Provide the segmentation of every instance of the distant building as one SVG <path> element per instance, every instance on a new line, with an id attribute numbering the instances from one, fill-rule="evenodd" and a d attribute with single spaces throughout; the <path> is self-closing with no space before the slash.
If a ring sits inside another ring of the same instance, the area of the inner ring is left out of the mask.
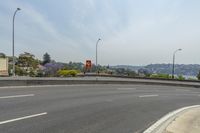
<path id="1" fill-rule="evenodd" d="M 8 70 L 8 58 L 4 58 L 0 57 L 0 76 L 8 76 L 9 75 Z"/>

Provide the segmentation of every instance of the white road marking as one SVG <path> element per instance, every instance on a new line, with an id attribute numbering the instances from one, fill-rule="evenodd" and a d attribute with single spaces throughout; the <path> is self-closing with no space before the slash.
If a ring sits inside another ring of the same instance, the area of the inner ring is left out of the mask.
<path id="1" fill-rule="evenodd" d="M 0 99 L 3 99 L 14 98 L 27 97 L 36 96 L 33 94 L 28 94 L 26 95 L 18 95 L 8 96 L 4 96 L 0 97 Z"/>
<path id="2" fill-rule="evenodd" d="M 46 113 L 48 112 L 43 112 L 45 113 L 36 114 L 22 117 L 13 119 L 0 122 L 0 125 L 13 122 L 17 121 L 31 118 L 40 116 L 48 114 Z"/>
<path id="3" fill-rule="evenodd" d="M 117 88 L 117 90 L 136 90 L 136 88 Z"/>
<path id="4" fill-rule="evenodd" d="M 151 97 L 156 97 L 160 95 L 142 95 L 138 97 L 141 97 L 139 98 Z"/>

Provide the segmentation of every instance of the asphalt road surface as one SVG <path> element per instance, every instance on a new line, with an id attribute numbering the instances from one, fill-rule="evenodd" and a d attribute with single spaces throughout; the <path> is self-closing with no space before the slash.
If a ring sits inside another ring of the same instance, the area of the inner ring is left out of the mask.
<path id="1" fill-rule="evenodd" d="M 200 88 L 177 87 L 142 85 L 111 85 L 75 85 L 36 87 L 0 87 L 0 132 L 3 133 L 140 133 L 164 115 L 172 111 L 182 107 L 200 104 Z"/>

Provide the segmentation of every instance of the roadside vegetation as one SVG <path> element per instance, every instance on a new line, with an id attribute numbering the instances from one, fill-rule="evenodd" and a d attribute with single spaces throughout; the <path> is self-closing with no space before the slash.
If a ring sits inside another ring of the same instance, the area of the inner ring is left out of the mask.
<path id="1" fill-rule="evenodd" d="M 158 78 L 167 79 L 171 79 L 172 77 L 168 74 L 152 74 L 151 73 L 150 78 Z"/>
<path id="2" fill-rule="evenodd" d="M 84 63 L 78 62 L 73 62 L 71 61 L 67 63 L 57 62 L 55 60 L 51 59 L 51 57 L 47 52 L 43 54 L 42 60 L 37 59 L 33 54 L 26 52 L 23 53 L 18 56 L 20 57 L 15 57 L 16 62 L 15 67 L 17 76 L 21 76 L 40 77 L 75 77 L 79 75 L 92 74 L 96 74 L 96 68 L 95 64 L 92 64 L 92 66 L 90 70 L 86 70 Z M 128 67 L 122 66 L 123 67 L 117 66 L 113 67 L 108 65 L 106 66 L 100 66 L 99 64 L 98 69 L 98 74 L 103 75 L 110 75 L 132 77 L 143 77 L 147 78 L 166 79 L 172 79 L 172 77 L 170 74 L 162 73 L 153 73 L 153 72 L 146 68 L 140 68 L 138 67 L 137 71 L 136 71 L 129 66 Z M 12 57 L 7 57 L 5 54 L 1 53 L 0 58 L 5 58 L 6 56 L 9 60 L 9 73 L 11 76 L 12 68 Z M 179 75 L 174 77 L 176 78 L 174 79 L 180 80 L 184 80 L 186 79 L 183 75 Z M 197 76 L 198 80 L 200 80 L 200 71 Z M 194 78 L 187 78 L 188 81 L 189 80 L 197 80 Z M 148 65 L 148 69 L 151 65 Z"/>
<path id="3" fill-rule="evenodd" d="M 197 79 L 200 80 L 200 70 L 197 76 Z"/>
<path id="4" fill-rule="evenodd" d="M 58 72 L 57 73 L 59 77 L 73 77 L 77 76 L 78 72 L 79 73 L 81 72 L 77 70 L 58 70 Z"/>

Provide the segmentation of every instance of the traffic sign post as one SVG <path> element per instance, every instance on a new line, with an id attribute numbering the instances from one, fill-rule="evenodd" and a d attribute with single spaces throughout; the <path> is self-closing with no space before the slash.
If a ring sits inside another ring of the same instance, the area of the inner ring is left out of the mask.
<path id="1" fill-rule="evenodd" d="M 86 64 L 85 65 L 86 71 L 87 71 L 91 70 L 92 64 L 91 60 L 86 60 Z"/>

